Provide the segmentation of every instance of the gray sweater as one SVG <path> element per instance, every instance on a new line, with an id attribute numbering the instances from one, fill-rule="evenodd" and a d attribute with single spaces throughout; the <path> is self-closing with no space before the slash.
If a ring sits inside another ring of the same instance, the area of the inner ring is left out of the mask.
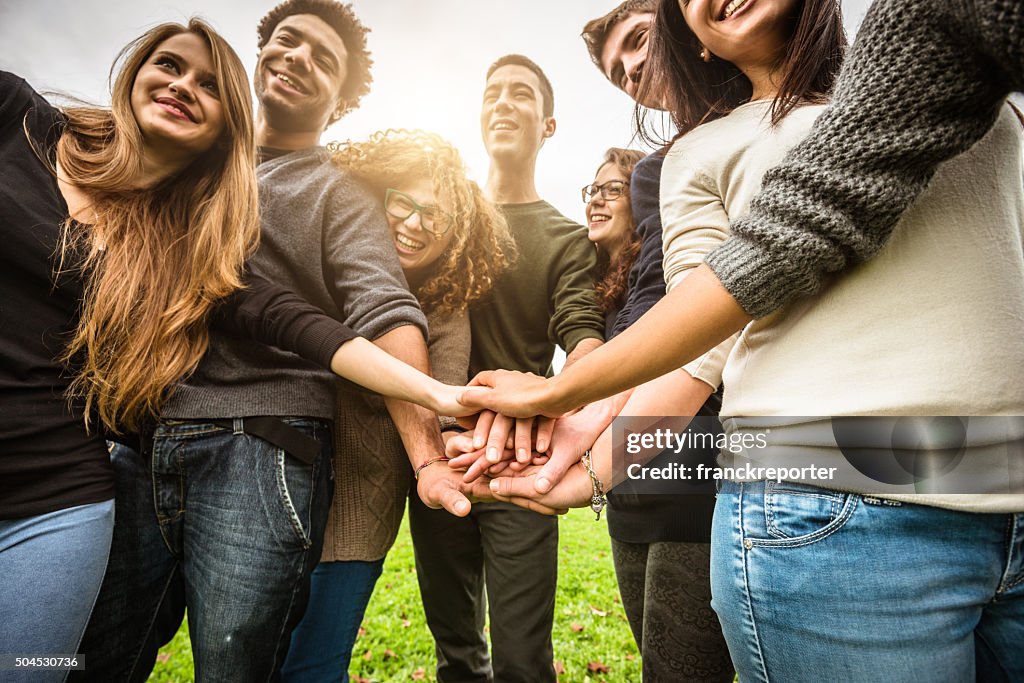
<path id="1" fill-rule="evenodd" d="M 899 218 L 926 186 L 940 163 L 967 150 L 990 129 L 1007 94 L 1024 88 L 1024 4 L 1017 0 L 877 0 L 868 12 L 838 80 L 832 105 L 817 121 L 809 136 L 778 166 L 765 174 L 761 191 L 752 201 L 750 214 L 731 223 L 732 238 L 709 255 L 706 261 L 741 306 L 754 317 L 763 317 L 794 298 L 816 293 L 832 274 L 873 257 L 886 242 Z"/>
<path id="2" fill-rule="evenodd" d="M 293 291 L 367 338 L 374 339 L 397 327 L 414 323 L 426 334 L 426 321 L 414 296 L 409 293 L 389 236 L 382 208 L 360 184 L 328 163 L 325 149 L 318 147 L 279 156 L 259 165 L 258 172 L 262 231 L 260 248 L 250 263 L 254 272 Z M 179 385 L 163 409 L 163 417 L 177 419 L 227 418 L 253 416 L 302 416 L 332 419 L 336 397 L 334 375 L 297 355 L 213 330 L 209 350 L 195 373 Z"/>

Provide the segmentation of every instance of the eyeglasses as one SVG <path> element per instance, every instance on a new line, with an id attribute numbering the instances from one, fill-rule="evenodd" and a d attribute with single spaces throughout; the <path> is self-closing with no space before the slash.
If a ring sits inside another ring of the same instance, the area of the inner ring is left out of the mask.
<path id="1" fill-rule="evenodd" d="M 385 192 L 384 208 L 387 213 L 398 220 L 407 221 L 414 213 L 418 213 L 420 218 L 420 226 L 439 240 L 451 228 L 451 222 L 447 214 L 436 206 L 425 206 L 420 204 L 407 194 L 389 187 Z"/>
<path id="2" fill-rule="evenodd" d="M 626 188 L 630 184 L 626 181 L 616 180 L 612 180 L 600 185 L 595 184 L 584 186 L 581 191 L 583 202 L 587 203 L 599 193 L 604 200 L 609 201 L 617 199 L 622 196 Z"/>

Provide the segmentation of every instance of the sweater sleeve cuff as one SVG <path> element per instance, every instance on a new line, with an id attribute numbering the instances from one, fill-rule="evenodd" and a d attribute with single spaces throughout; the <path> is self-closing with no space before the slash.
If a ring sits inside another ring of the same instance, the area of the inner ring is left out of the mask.
<path id="1" fill-rule="evenodd" d="M 343 325 L 325 316 L 320 320 L 304 329 L 296 342 L 299 353 L 303 358 L 316 359 L 317 363 L 326 369 L 330 369 L 333 356 L 344 343 L 360 335 Z"/>
<path id="2" fill-rule="evenodd" d="M 564 351 L 569 355 L 582 340 L 592 338 L 600 341 L 604 341 L 604 337 L 602 332 L 585 328 L 572 330 L 565 334 L 564 339 Z"/>
<path id="3" fill-rule="evenodd" d="M 785 267 L 783 259 L 774 259 L 762 246 L 738 236 L 734 235 L 706 257 L 705 262 L 715 274 L 729 293 L 750 316 L 760 318 L 773 312 L 807 289 L 808 283 L 803 282 Z"/>

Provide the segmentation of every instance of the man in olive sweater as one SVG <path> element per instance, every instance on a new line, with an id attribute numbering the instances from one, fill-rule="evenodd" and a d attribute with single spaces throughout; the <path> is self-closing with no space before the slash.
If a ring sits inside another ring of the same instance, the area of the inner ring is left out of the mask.
<path id="1" fill-rule="evenodd" d="M 555 132 L 552 88 L 544 72 L 529 59 L 511 54 L 495 62 L 488 71 L 481 113 L 481 131 L 491 162 L 486 190 L 507 218 L 519 252 L 517 263 L 499 279 L 491 296 L 471 312 L 472 338 L 471 373 L 500 368 L 548 374 L 556 343 L 568 351 L 567 364 L 602 344 L 604 321 L 593 291 L 597 257 L 583 227 L 567 219 L 537 194 L 534 178 L 537 157 L 544 141 Z M 557 520 L 501 503 L 475 505 L 468 518 L 461 519 L 432 511 L 413 500 L 410 516 L 425 612 L 437 646 L 439 681 L 555 682 L 551 637 L 557 573 Z M 484 630 L 484 605 L 489 605 L 493 663 L 489 661 Z"/>

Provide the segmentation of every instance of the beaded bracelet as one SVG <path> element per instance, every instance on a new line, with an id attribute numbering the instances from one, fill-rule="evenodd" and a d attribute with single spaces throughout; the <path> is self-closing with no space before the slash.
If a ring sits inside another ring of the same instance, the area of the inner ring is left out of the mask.
<path id="1" fill-rule="evenodd" d="M 595 521 L 599 521 L 601 512 L 608 502 L 603 485 L 597 476 L 592 466 L 591 455 L 591 450 L 587 449 L 583 455 L 581 461 L 589 475 L 591 479 L 593 489 L 593 493 L 590 504 L 591 509 L 595 512 L 596 516 Z"/>
<path id="2" fill-rule="evenodd" d="M 429 459 L 425 462 L 416 468 L 414 472 L 414 477 L 417 481 L 422 470 L 431 465 L 438 462 L 446 462 L 450 460 L 450 458 L 444 455 Z"/>

